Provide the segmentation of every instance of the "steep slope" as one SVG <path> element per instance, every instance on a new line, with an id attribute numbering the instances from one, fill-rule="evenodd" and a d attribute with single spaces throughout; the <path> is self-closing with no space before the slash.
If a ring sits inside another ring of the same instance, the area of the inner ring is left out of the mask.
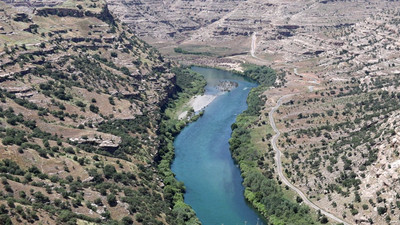
<path id="1" fill-rule="evenodd" d="M 128 24 L 140 37 L 154 39 L 158 41 L 164 40 L 177 41 L 186 39 L 192 32 L 215 22 L 219 20 L 228 13 L 234 9 L 241 1 L 236 0 L 230 1 L 198 1 L 166 0 L 161 2 L 149 0 L 130 0 L 126 1 L 109 1 L 110 9 L 117 14 L 122 21 Z"/>
<path id="2" fill-rule="evenodd" d="M 278 1 L 270 0 L 261 2 L 252 0 L 240 1 L 179 1 L 167 0 L 159 4 L 155 1 L 147 0 L 140 1 L 136 0 L 132 1 L 110 1 L 110 8 L 120 16 L 121 20 L 131 25 L 134 30 L 145 37 L 154 38 L 160 41 L 166 38 L 174 40 L 186 39 L 194 34 L 200 35 L 206 38 L 227 39 L 228 35 L 232 37 L 243 35 L 247 36 L 250 33 L 257 31 L 263 32 L 272 29 L 292 29 L 288 27 L 279 27 L 279 25 L 295 25 L 299 28 L 314 28 L 329 26 L 338 26 L 353 23 L 387 6 L 392 1 L 367 1 L 363 0 L 353 1 L 318 1 L 312 0 L 290 1 Z"/>
<path id="3" fill-rule="evenodd" d="M 318 204 L 326 207 L 354 223 L 371 224 L 398 223 L 399 198 L 398 179 L 398 128 L 397 128 L 399 108 L 398 55 L 398 45 L 396 41 L 399 37 L 399 10 L 388 10 L 349 27 L 328 34 L 337 41 L 338 47 L 320 55 L 316 64 L 304 68 L 300 71 L 295 70 L 292 79 L 296 81 L 297 94 L 281 107 L 276 115 L 279 119 L 280 129 L 283 134 L 279 141 L 280 148 L 285 150 L 283 159 L 286 175 Z M 299 87 L 300 79 L 304 84 L 302 92 Z"/>
<path id="4" fill-rule="evenodd" d="M 266 216 L 274 215 L 271 220 L 277 222 L 319 219 L 322 224 L 329 220 L 321 214 L 307 218 L 307 208 L 297 206 L 293 201 L 303 204 L 277 177 L 275 155 L 270 140 L 274 133 L 268 118 L 272 108 L 282 96 L 290 94 L 272 116 L 281 134 L 277 142 L 280 151 L 284 176 L 318 206 L 351 224 L 384 224 L 397 223 L 400 210 L 398 130 L 399 96 L 398 84 L 399 66 L 399 15 L 397 1 L 359 0 L 351 1 L 164 1 L 163 2 L 145 1 L 109 1 L 112 10 L 137 33 L 158 46 L 163 51 L 185 61 L 229 67 L 233 60 L 244 60 L 272 66 L 287 76 L 278 78 L 276 88 L 253 94 L 249 99 L 254 107 L 252 114 L 240 117 L 235 130 L 241 145 L 232 145 L 233 158 L 244 161 L 242 172 L 251 167 L 250 173 L 245 174 L 246 197 Z M 60 206 L 55 212 L 58 217 L 64 209 L 99 218 L 103 208 L 98 200 L 89 198 L 88 209 L 75 203 L 84 197 L 67 194 L 76 188 L 74 181 L 85 181 L 80 189 L 100 198 L 113 219 L 119 219 L 129 211 L 136 222 L 154 223 L 153 219 L 174 224 L 194 218 L 191 210 L 185 206 L 181 207 L 183 185 L 175 181 L 168 167 L 173 157 L 172 138 L 186 123 L 177 119 L 163 124 L 163 160 L 160 167 L 168 179 L 163 179 L 151 164 L 157 153 L 158 112 L 168 94 L 173 92 L 174 75 L 169 72 L 169 65 L 155 51 L 126 31 L 124 37 L 121 25 L 115 25 L 93 2 L 71 1 L 44 1 L 41 6 L 55 4 L 63 10 L 36 9 L 37 16 L 18 14 L 10 8 L 3 7 L 0 31 L 2 41 L 8 44 L 1 53 L 3 98 L 1 147 L 7 150 L 1 157 L 20 160 L 17 164 L 29 173 L 23 178 L 16 165 L 8 161 L 2 162 L 3 183 L 2 214 L 31 215 L 30 207 L 47 209 L 38 213 L 41 220 L 47 219 L 50 209 L 26 201 L 15 193 L 24 187 L 17 182 L 18 178 L 34 190 L 30 195 L 27 190 L 20 194 L 32 202 L 41 197 L 37 190 L 50 197 L 51 202 Z M 12 2 L 25 12 L 33 12 L 34 1 Z M 120 202 L 113 208 L 102 194 L 110 194 L 112 189 Z M 61 205 L 47 193 L 47 189 L 66 196 Z M 47 179 L 45 174 L 58 172 L 63 180 Z M 120 183 L 124 170 L 130 180 L 137 179 L 132 183 Z M 296 212 L 294 216 L 282 217 L 281 209 Z M 63 218 L 83 218 L 64 212 Z M 138 201 L 145 202 L 144 207 L 131 207 Z M 27 168 L 31 163 L 44 172 L 40 174 L 35 168 Z M 66 171 L 74 171 L 72 175 L 72 186 Z M 157 201 L 154 213 L 149 202 Z M 288 204 L 281 204 L 280 198 L 286 199 Z M 26 118 L 37 122 L 26 122 Z M 39 130 L 50 132 L 52 136 Z M 130 186 L 134 186 L 132 195 Z"/>
<path id="5" fill-rule="evenodd" d="M 225 2 L 224 6 L 232 3 L 232 7 L 223 14 L 216 17 L 216 21 L 203 25 L 197 24 L 191 31 L 179 32 L 173 37 L 165 37 L 161 41 L 157 35 L 163 30 L 147 30 L 143 35 L 165 51 L 184 61 L 229 67 L 232 60 L 244 60 L 265 65 L 271 65 L 286 72 L 286 83 L 278 88 L 265 91 L 260 113 L 246 127 L 247 137 L 240 129 L 240 142 L 246 144 L 246 148 L 234 148 L 234 157 L 247 159 L 252 166 L 256 163 L 265 176 L 244 180 L 248 188 L 247 196 L 254 204 L 263 203 L 270 206 L 275 201 L 264 198 L 258 181 L 266 178 L 275 178 L 277 173 L 275 156 L 270 140 L 274 133 L 268 119 L 268 114 L 282 96 L 290 94 L 273 116 L 281 135 L 277 143 L 282 152 L 283 171 L 286 178 L 304 193 L 315 204 L 351 224 L 387 224 L 399 222 L 400 198 L 398 172 L 399 159 L 398 144 L 399 83 L 397 78 L 399 74 L 399 14 L 397 1 L 361 1 L 257 1 Z M 201 2 L 193 1 L 188 3 L 193 9 L 197 6 L 224 9 L 212 1 Z M 260 206 L 259 210 L 268 215 L 278 207 L 271 209 Z M 183 7 L 178 14 L 168 11 L 178 17 L 187 18 Z M 174 50 L 163 42 L 176 43 L 180 48 Z M 136 24 L 135 19 L 126 23 Z M 301 198 L 292 197 L 301 203 Z M 216 15 L 210 11 L 210 18 Z M 321 222 L 327 222 L 321 216 Z M 265 191 L 265 196 L 272 192 Z M 197 18 L 195 13 L 191 18 Z"/>
<path id="6" fill-rule="evenodd" d="M 264 99 L 260 107 L 261 113 L 248 128 L 252 145 L 256 150 L 252 156 L 252 148 L 242 149 L 238 154 L 249 155 L 258 164 L 260 169 L 265 169 L 265 177 L 271 177 L 281 171 L 277 162 L 276 146 L 283 153 L 280 157 L 283 174 L 287 180 L 302 192 L 317 206 L 351 224 L 391 224 L 399 222 L 398 216 L 400 210 L 398 167 L 399 160 L 398 145 L 399 84 L 398 80 L 399 68 L 398 60 L 399 14 L 397 9 L 377 14 L 348 27 L 339 28 L 326 33 L 335 47 L 308 60 L 297 62 L 282 62 L 281 65 L 286 72 L 285 84 L 279 88 L 271 89 L 261 95 Z M 277 127 L 281 134 L 278 139 L 273 138 L 275 127 L 268 118 L 273 118 Z M 282 96 L 286 96 L 278 109 L 271 111 L 279 103 Z M 272 149 L 272 141 L 277 145 Z M 296 197 L 297 201 L 302 202 L 301 198 Z M 261 157 L 260 152 L 267 153 Z M 263 199 L 258 197 L 259 203 Z M 278 182 L 283 178 L 277 178 Z"/>
<path id="7" fill-rule="evenodd" d="M 182 46 L 194 51 L 199 50 L 225 56 L 247 53 L 251 40 L 250 34 L 256 33 L 258 37 L 258 51 L 268 59 L 268 55 L 282 55 L 288 60 L 293 60 L 299 57 L 304 57 L 303 53 L 310 52 L 309 58 L 316 51 L 331 47 L 332 46 L 322 43 L 325 39 L 324 32 L 341 27 L 349 26 L 383 10 L 399 7 L 398 1 L 363 0 L 349 1 L 345 0 L 335 1 L 305 0 L 288 1 L 274 0 L 254 1 L 256 0 L 234 1 L 181 1 L 167 0 L 160 2 L 149 0 L 131 0 L 129 1 L 109 1 L 111 10 L 116 13 L 121 20 L 129 25 L 142 38 L 157 46 L 164 52 L 174 55 L 170 44 Z"/>
<path id="8" fill-rule="evenodd" d="M 155 29 L 144 29 L 143 36 L 166 52 L 183 61 L 228 67 L 233 60 L 244 60 L 285 70 L 287 82 L 279 88 L 265 91 L 265 103 L 257 117 L 248 127 L 249 137 L 241 134 L 247 146 L 236 153 L 249 158 L 249 164 L 256 162 L 265 177 L 273 178 L 276 174 L 275 155 L 269 141 L 274 134 L 268 119 L 268 114 L 282 96 L 291 94 L 274 115 L 277 126 L 282 134 L 278 141 L 278 147 L 283 151 L 282 159 L 284 175 L 317 205 L 351 224 L 372 224 L 397 223 L 400 206 L 398 183 L 398 168 L 399 162 L 397 117 L 399 110 L 398 91 L 399 57 L 398 53 L 399 25 L 398 1 L 358 1 L 193 1 L 182 3 L 178 13 L 173 10 L 165 12 L 158 10 L 166 18 L 199 19 L 202 13 L 187 12 L 194 8 L 210 8 L 209 17 L 217 20 L 204 24 L 196 23 L 191 29 L 179 32 L 178 19 L 174 21 L 174 25 Z M 247 198 L 258 203 L 271 203 L 260 195 L 247 194 Z M 135 26 L 138 22 L 126 15 L 120 17 L 140 32 L 141 27 Z M 228 5 L 233 6 L 221 14 L 212 13 Z M 146 19 L 145 23 L 154 24 L 159 16 Z M 244 183 L 249 186 L 262 178 L 258 177 Z M 176 33 L 172 36 L 158 36 L 166 31 Z M 164 7 L 172 7 L 175 2 L 164 2 Z M 143 7 L 153 1 L 141 1 Z M 125 6 L 120 4 L 115 11 Z M 156 11 L 156 6 L 148 8 Z"/>
<path id="9" fill-rule="evenodd" d="M 162 109 L 166 107 L 167 98 L 175 93 L 175 74 L 171 72 L 171 63 L 165 60 L 156 50 L 137 38 L 131 31 L 116 21 L 103 1 L 65 1 L 60 4 L 36 8 L 33 15 L 27 10 L 16 9 L 0 1 L 0 140 L 0 174 L 2 181 L 0 188 L 0 224 L 20 223 L 47 224 L 71 224 L 88 222 L 116 224 L 118 220 L 125 224 L 178 224 L 194 215 L 189 208 L 181 212 L 173 212 L 173 195 L 182 191 L 184 187 L 173 179 L 164 184 L 154 160 L 160 148 L 159 129 Z M 169 189 L 167 195 L 163 187 L 167 185 Z"/>

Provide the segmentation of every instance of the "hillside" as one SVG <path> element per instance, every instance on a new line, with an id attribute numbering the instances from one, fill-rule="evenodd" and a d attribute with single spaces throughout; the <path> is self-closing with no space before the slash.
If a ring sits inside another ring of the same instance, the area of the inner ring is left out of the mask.
<path id="1" fill-rule="evenodd" d="M 159 136 L 162 110 L 167 106 L 168 99 L 176 92 L 176 75 L 171 71 L 172 65 L 153 48 L 138 38 L 111 15 L 106 4 L 101 1 L 81 1 L 67 0 L 59 4 L 31 3 L 37 8 L 33 10 L 26 1 L 17 8 L 0 1 L 0 148 L 2 152 L 0 156 L 0 224 L 77 224 L 99 223 L 106 224 L 181 224 L 195 215 L 182 202 L 179 207 L 174 207 L 178 199 L 175 194 L 183 192 L 183 185 L 170 178 L 163 183 L 165 174 L 159 172 L 155 159 L 162 144 Z"/>
<path id="2" fill-rule="evenodd" d="M 192 63 L 238 70 L 265 85 L 252 91 L 248 100 L 250 108 L 239 116 L 232 128 L 231 150 L 233 158 L 239 163 L 244 178 L 245 196 L 272 223 L 335 223 L 317 210 L 309 210 L 304 201 L 282 179 L 280 173 L 315 205 L 349 224 L 398 224 L 400 219 L 399 160 L 399 84 L 400 64 L 399 60 L 400 17 L 398 1 L 364 0 L 228 1 L 157 1 L 147 0 L 108 1 L 108 7 L 101 1 L 44 0 L 40 1 L 0 1 L 0 103 L 1 177 L 0 218 L 4 224 L 11 219 L 14 223 L 59 223 L 92 221 L 98 223 L 173 224 L 198 223 L 194 213 L 183 201 L 184 185 L 175 180 L 169 166 L 173 158 L 173 138 L 188 121 L 179 120 L 177 113 L 191 95 L 201 92 L 202 80 L 185 69 L 176 67 L 138 37 L 143 38 L 173 59 L 188 64 Z M 169 98 L 179 90 L 188 91 L 177 101 L 167 105 Z M 272 141 L 277 129 L 281 133 L 275 142 L 282 155 L 279 161 Z M 274 70 L 264 67 L 254 67 L 248 63 L 271 66 Z"/>
<path id="3" fill-rule="evenodd" d="M 252 34 L 256 34 L 257 52 L 259 58 L 267 60 L 271 64 L 277 64 L 313 58 L 315 55 L 335 47 L 329 42 L 325 32 L 336 29 L 350 26 L 382 11 L 399 7 L 399 1 L 381 0 L 357 0 L 353 1 L 345 0 L 333 1 L 311 0 L 270 0 L 258 1 L 254 0 L 236 1 L 214 1 L 210 0 L 202 1 L 188 1 L 170 0 L 162 1 L 162 5 L 152 0 L 131 0 L 127 1 L 109 1 L 110 8 L 122 21 L 128 25 L 142 38 L 158 48 L 162 52 L 178 60 L 189 63 L 194 62 L 231 68 L 231 63 L 244 60 L 259 64 L 263 62 L 247 56 L 252 40 Z M 205 54 L 180 54 L 174 50 L 177 46 L 188 52 Z"/>
<path id="4" fill-rule="evenodd" d="M 263 101 L 258 118 L 253 120 L 247 130 L 250 134 L 252 147 L 256 150 L 253 157 L 267 178 L 278 174 L 276 151 L 272 147 L 272 137 L 276 134 L 270 121 L 271 116 L 281 134 L 276 143 L 281 152 L 282 172 L 287 179 L 319 207 L 352 224 L 385 224 L 398 223 L 399 204 L 398 173 L 398 142 L 399 84 L 397 79 L 399 68 L 398 60 L 399 14 L 398 10 L 386 10 L 348 27 L 332 29 L 325 34 L 336 47 L 322 53 L 296 62 L 283 61 L 273 66 L 287 72 L 283 86 L 265 91 L 260 97 Z M 272 109 L 278 105 L 280 99 L 283 103 L 276 111 Z M 301 203 L 302 198 L 292 197 Z M 235 154 L 246 154 L 246 150 Z M 282 178 L 276 178 L 281 183 Z M 274 168 L 271 172 L 271 164 Z"/>
<path id="5" fill-rule="evenodd" d="M 259 171 L 267 178 L 277 177 L 276 153 L 271 146 L 271 139 L 275 133 L 269 121 L 269 112 L 284 95 L 283 103 L 272 116 L 281 134 L 277 143 L 282 153 L 283 174 L 315 204 L 351 224 L 382 224 L 399 223 L 398 159 L 398 84 L 399 64 L 398 60 L 399 16 L 397 1 L 250 1 L 164 1 L 164 5 L 157 5 L 152 1 L 115 1 L 111 7 L 120 17 L 145 39 L 151 42 L 163 52 L 184 63 L 197 63 L 242 71 L 247 67 L 242 65 L 243 61 L 263 65 L 268 65 L 285 74 L 285 80 L 278 80 L 280 87 L 267 90 L 260 96 L 262 106 L 257 114 L 257 118 L 249 117 L 251 121 L 245 121 L 246 129 L 240 131 L 249 135 L 244 143 L 249 146 L 247 150 L 234 146 L 233 157 L 245 160 L 251 165 L 257 162 Z M 269 203 L 260 194 L 254 199 L 249 191 L 248 199 Z M 252 181 L 245 180 L 245 186 L 251 187 Z M 128 13 L 128 9 L 142 14 Z M 302 201 L 291 194 L 294 200 Z M 164 6 L 171 10 L 160 10 Z M 280 178 L 274 178 L 281 184 Z M 289 186 L 281 185 L 283 189 Z"/>
<path id="6" fill-rule="evenodd" d="M 359 22 L 347 28 L 338 29 L 329 33 L 340 45 L 336 48 L 322 54 L 312 63 L 296 64 L 299 69 L 294 69 L 288 78 L 287 89 L 275 90 L 267 94 L 275 99 L 285 94 L 292 93 L 276 114 L 277 124 L 282 133 L 279 144 L 284 151 L 283 161 L 287 177 L 307 194 L 316 203 L 353 223 L 362 224 L 373 224 L 398 223 L 399 200 L 398 177 L 398 114 L 400 109 L 398 99 L 398 45 L 396 41 L 399 36 L 399 11 L 389 10 Z M 275 104 L 274 100 L 266 103 L 267 108 Z"/>

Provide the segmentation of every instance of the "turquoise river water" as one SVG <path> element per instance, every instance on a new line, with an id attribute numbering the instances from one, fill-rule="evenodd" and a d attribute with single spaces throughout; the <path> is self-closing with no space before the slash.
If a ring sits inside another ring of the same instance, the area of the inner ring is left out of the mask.
<path id="1" fill-rule="evenodd" d="M 241 77 L 225 71 L 207 68 L 193 67 L 193 70 L 203 75 L 207 81 L 206 94 L 215 94 L 219 92 L 215 87 L 220 80 L 229 80 L 237 82 L 239 86 L 231 91 L 219 95 L 205 110 L 204 115 L 195 122 L 188 125 L 177 137 L 174 144 L 175 148 L 175 159 L 172 165 L 172 169 L 179 181 L 183 181 L 186 187 L 185 202 L 191 206 L 195 211 L 202 224 L 207 225 L 228 225 L 245 224 L 249 225 L 264 224 L 260 217 L 246 202 L 243 195 L 244 189 L 242 185 L 242 179 L 239 168 L 235 165 L 230 153 L 228 141 L 231 135 L 231 124 L 235 122 L 235 117 L 247 108 L 246 100 L 250 89 L 257 86 L 255 83 L 248 81 Z"/>

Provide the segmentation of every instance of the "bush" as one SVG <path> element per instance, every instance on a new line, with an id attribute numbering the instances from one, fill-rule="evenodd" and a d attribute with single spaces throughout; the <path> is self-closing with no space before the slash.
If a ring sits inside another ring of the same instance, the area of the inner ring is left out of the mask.
<path id="1" fill-rule="evenodd" d="M 91 112 L 92 111 L 94 113 L 98 113 L 99 112 L 99 108 L 96 106 L 92 104 L 91 104 L 89 108 Z"/>
<path id="2" fill-rule="evenodd" d="M 379 215 L 382 215 L 386 213 L 387 212 L 387 208 L 385 207 L 378 207 L 377 210 Z"/>
<path id="3" fill-rule="evenodd" d="M 329 222 L 328 218 L 326 216 L 322 216 L 321 221 L 322 224 L 325 224 Z"/>
<path id="4" fill-rule="evenodd" d="M 107 197 L 107 201 L 108 203 L 111 207 L 115 207 L 117 204 L 117 200 L 115 195 L 111 193 L 111 195 L 110 193 Z"/>
<path id="5" fill-rule="evenodd" d="M 81 101 L 77 101 L 76 104 L 78 107 L 86 107 L 86 104 Z"/>
<path id="6" fill-rule="evenodd" d="M 0 217 L 0 224 L 5 225 L 12 225 L 12 222 L 10 218 L 7 214 L 1 214 Z"/>
<path id="7" fill-rule="evenodd" d="M 125 216 L 121 221 L 123 225 L 129 225 L 133 224 L 133 221 L 131 217 Z"/>
<path id="8" fill-rule="evenodd" d="M 73 217 L 75 217 L 74 213 L 71 213 L 73 212 L 67 210 L 63 210 L 59 215 L 57 220 L 60 222 L 65 224 L 66 223 L 70 221 L 74 221 L 77 220 Z"/>
<path id="9" fill-rule="evenodd" d="M 75 154 L 75 152 L 73 148 L 71 147 L 67 147 L 66 149 L 65 147 L 65 152 L 71 154 Z"/>
<path id="10" fill-rule="evenodd" d="M 103 202 L 102 202 L 101 198 L 96 198 L 98 199 L 95 199 L 94 203 L 99 206 L 103 206 Z"/>
<path id="11" fill-rule="evenodd" d="M 114 166 L 110 165 L 106 165 L 103 170 L 104 174 L 107 179 L 111 179 L 114 175 L 116 172 L 116 170 Z"/>
<path id="12" fill-rule="evenodd" d="M 115 105 L 115 103 L 114 98 L 110 96 L 109 98 L 109 102 L 111 105 Z"/>

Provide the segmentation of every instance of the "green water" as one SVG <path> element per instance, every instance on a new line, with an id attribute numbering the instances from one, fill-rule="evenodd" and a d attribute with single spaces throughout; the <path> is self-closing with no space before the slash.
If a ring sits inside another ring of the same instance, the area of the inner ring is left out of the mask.
<path id="1" fill-rule="evenodd" d="M 229 80 L 237 82 L 240 85 L 232 91 L 220 94 L 205 110 L 204 115 L 195 122 L 190 124 L 179 134 L 174 143 L 175 149 L 175 159 L 172 165 L 172 169 L 179 181 L 183 181 L 186 187 L 185 202 L 191 206 L 195 211 L 198 217 L 204 225 L 213 225 L 222 224 L 227 225 L 246 224 L 250 225 L 263 224 L 259 216 L 246 202 L 243 195 L 244 189 L 242 185 L 242 179 L 239 168 L 234 163 L 230 154 L 228 141 L 231 135 L 231 124 L 234 123 L 236 116 L 242 112 L 247 108 L 246 99 L 251 88 L 257 85 L 229 72 L 208 68 L 192 67 L 193 70 L 203 75 L 207 81 L 206 94 L 210 93 L 214 94 L 219 92 L 214 86 L 221 80 Z"/>

